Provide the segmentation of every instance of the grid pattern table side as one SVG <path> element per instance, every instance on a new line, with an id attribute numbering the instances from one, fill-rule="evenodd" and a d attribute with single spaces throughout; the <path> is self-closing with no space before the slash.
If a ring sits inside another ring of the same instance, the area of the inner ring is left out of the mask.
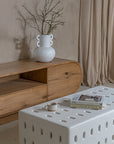
<path id="1" fill-rule="evenodd" d="M 25 114 L 22 112 L 20 112 L 19 127 L 20 135 L 19 140 L 20 144 L 30 144 L 28 143 L 32 144 L 33 141 L 35 144 L 40 143 L 38 144 L 42 144 L 46 143 L 49 144 L 51 143 L 58 144 L 62 142 L 64 144 L 69 144 L 69 137 L 67 137 L 65 136 L 70 134 L 69 133 L 68 128 L 65 127 L 60 125 L 56 125 L 53 123 L 49 121 L 47 121 L 40 119 L 36 119 L 35 117 L 31 117 L 29 116 L 31 115 Z"/>
<path id="2" fill-rule="evenodd" d="M 31 144 L 33 141 L 33 144 L 39 143 L 40 144 L 44 143 L 53 144 L 51 143 L 58 144 L 92 144 L 90 143 L 97 144 L 114 144 L 114 93 L 114 89 L 112 88 L 105 87 L 101 86 L 90 89 L 77 93 L 79 94 L 83 94 L 81 93 L 90 94 L 100 94 L 104 96 L 110 102 L 103 110 L 99 110 L 79 109 L 72 109 L 72 108 L 61 105 L 60 101 L 67 99 L 71 99 L 75 94 L 70 95 L 65 97 L 54 100 L 29 108 L 20 111 L 20 139 L 21 143 L 19 144 Z M 50 112 L 45 110 L 46 105 L 51 103 L 54 102 L 58 103 L 59 107 L 57 111 L 55 112 Z M 36 133 L 33 133 L 34 129 L 36 129 Z M 26 128 L 27 136 L 25 132 L 25 130 Z M 27 130 L 27 125 L 29 125 L 28 129 Z M 28 138 L 29 137 L 32 139 L 28 140 Z M 36 135 L 37 132 L 37 137 Z M 33 140 L 34 137 L 34 142 Z"/>

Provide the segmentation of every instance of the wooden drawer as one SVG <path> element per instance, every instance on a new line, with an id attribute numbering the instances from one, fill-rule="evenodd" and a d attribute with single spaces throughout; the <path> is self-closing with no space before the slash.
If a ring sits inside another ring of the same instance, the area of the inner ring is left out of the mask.
<path id="1" fill-rule="evenodd" d="M 79 64 L 74 62 L 73 63 L 63 64 L 65 65 L 60 65 L 48 68 L 48 100 L 49 100 L 65 96 L 66 95 L 76 92 L 80 86 L 82 78 L 82 72 Z"/>
<path id="2" fill-rule="evenodd" d="M 47 85 L 45 84 L 34 82 L 26 80 L 22 80 L 21 83 L 23 83 L 22 85 L 24 88 L 18 91 L 12 92 L 11 87 L 13 85 L 9 85 L 9 88 L 11 92 L 11 94 L 8 90 L 8 94 L 4 92 L 4 94 L 2 95 L 0 95 L 0 118 L 17 112 L 18 111 L 24 108 L 26 108 L 34 105 L 37 104 L 47 101 Z M 17 82 L 11 82 L 15 84 L 14 85 L 13 87 L 16 91 L 16 87 L 15 83 L 18 83 L 18 87 L 19 85 L 20 80 L 16 81 Z M 31 87 L 27 87 L 27 84 L 31 85 L 29 86 Z M 4 86 L 6 85 L 1 84 Z M 24 86 L 25 84 L 26 88 Z"/>

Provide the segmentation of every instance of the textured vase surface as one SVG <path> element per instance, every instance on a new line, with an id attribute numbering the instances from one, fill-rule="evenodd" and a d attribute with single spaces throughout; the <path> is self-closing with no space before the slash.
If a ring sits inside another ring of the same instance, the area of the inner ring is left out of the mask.
<path id="1" fill-rule="evenodd" d="M 34 56 L 35 60 L 42 62 L 49 62 L 53 60 L 55 56 L 55 50 L 51 47 L 53 44 L 53 35 L 51 34 L 49 35 L 37 35 L 37 47 L 34 52 Z"/>

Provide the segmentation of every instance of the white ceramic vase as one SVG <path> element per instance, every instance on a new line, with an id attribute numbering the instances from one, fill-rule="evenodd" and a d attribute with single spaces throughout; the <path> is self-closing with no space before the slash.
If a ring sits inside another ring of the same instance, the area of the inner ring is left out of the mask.
<path id="1" fill-rule="evenodd" d="M 53 44 L 53 35 L 51 34 L 49 35 L 37 35 L 37 47 L 34 52 L 34 56 L 35 60 L 42 62 L 49 62 L 53 60 L 55 56 L 55 50 L 51 47 Z"/>

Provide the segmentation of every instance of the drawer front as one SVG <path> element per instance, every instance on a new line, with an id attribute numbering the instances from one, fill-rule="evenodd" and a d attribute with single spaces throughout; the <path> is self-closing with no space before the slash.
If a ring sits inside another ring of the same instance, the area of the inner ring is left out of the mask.
<path id="1" fill-rule="evenodd" d="M 0 125 L 11 122 L 12 121 L 18 120 L 18 112 L 13 114 L 0 118 Z"/>
<path id="2" fill-rule="evenodd" d="M 22 91 L 17 92 L 16 94 L 14 93 L 7 95 L 9 96 L 5 96 L 1 98 L 0 99 L 0 118 L 3 117 L 4 117 L 17 112 L 20 110 L 34 105 L 47 101 L 47 85 L 46 84 L 36 87 L 32 88 Z"/>
<path id="3" fill-rule="evenodd" d="M 62 65 L 52 67 L 48 68 L 48 100 L 49 100 L 65 96 L 73 93 L 77 91 L 81 84 L 82 76 L 82 71 L 80 65 L 78 63 L 72 62 L 74 63 L 70 63 Z"/>

